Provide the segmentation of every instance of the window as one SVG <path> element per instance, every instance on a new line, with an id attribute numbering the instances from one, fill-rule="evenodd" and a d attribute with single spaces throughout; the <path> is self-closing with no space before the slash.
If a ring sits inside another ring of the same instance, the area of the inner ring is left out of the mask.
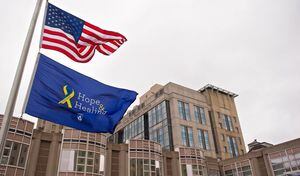
<path id="1" fill-rule="evenodd" d="M 13 142 L 6 140 L 5 146 L 3 152 L 3 156 L 1 162 L 3 164 L 7 164 L 8 162 L 9 157 L 10 155 L 12 144 Z"/>
<path id="2" fill-rule="evenodd" d="M 23 167 L 25 167 L 25 163 L 27 155 L 28 150 L 28 146 L 23 144 L 22 143 L 22 147 L 21 152 L 19 158 L 18 166 Z"/>
<path id="3" fill-rule="evenodd" d="M 135 136 L 137 133 L 137 127 L 136 123 L 137 121 L 136 120 L 132 122 L 133 134 L 132 136 Z"/>
<path id="4" fill-rule="evenodd" d="M 238 150 L 238 148 L 235 138 L 230 136 L 227 136 L 227 142 L 229 150 L 230 155 L 231 157 L 235 157 L 239 155 Z"/>
<path id="5" fill-rule="evenodd" d="M 150 128 L 151 127 L 159 123 L 165 119 L 167 118 L 166 102 L 164 100 L 163 102 L 159 104 L 149 111 L 148 112 L 148 121 L 149 119 L 148 123 Z"/>
<path id="6" fill-rule="evenodd" d="M 199 175 L 199 173 L 197 165 L 192 165 L 192 171 L 193 175 Z"/>
<path id="7" fill-rule="evenodd" d="M 187 103 L 181 102 L 183 101 L 178 101 L 178 109 L 180 118 L 185 120 L 189 120 L 189 121 L 191 120 L 190 115 L 189 104 Z"/>
<path id="8" fill-rule="evenodd" d="M 190 147 L 194 146 L 193 133 L 193 131 L 191 127 L 181 126 L 181 133 L 182 145 Z"/>
<path id="9" fill-rule="evenodd" d="M 203 171 L 201 170 L 203 170 L 203 166 L 199 165 L 192 165 L 192 169 L 193 175 L 197 175 L 202 176 L 203 175 Z"/>
<path id="10" fill-rule="evenodd" d="M 161 143 L 159 144 L 163 143 L 163 129 L 161 128 L 160 127 L 157 131 L 157 139 L 158 143 Z"/>
<path id="11" fill-rule="evenodd" d="M 278 152 L 272 153 L 269 154 L 269 159 L 272 166 L 272 169 L 275 176 L 278 176 L 283 174 L 287 172 L 294 171 L 299 171 L 300 169 L 300 149 L 299 147 L 297 148 L 292 148 L 283 150 Z"/>
<path id="12" fill-rule="evenodd" d="M 5 145 L 3 150 L 3 154 L 1 162 L 3 164 L 7 164 L 15 166 L 24 167 L 25 167 L 26 158 L 27 158 L 28 149 L 28 145 L 24 144 L 21 144 L 17 142 L 14 142 L 6 140 Z"/>
<path id="13" fill-rule="evenodd" d="M 10 141 L 6 140 L 6 142 L 5 147 L 10 148 L 12 145 L 12 141 Z"/>
<path id="14" fill-rule="evenodd" d="M 77 170 L 75 171 L 84 172 L 84 166 L 83 165 L 79 165 L 78 164 L 77 169 Z"/>
<path id="15" fill-rule="evenodd" d="M 197 175 L 202 176 L 203 174 L 203 166 L 199 165 L 182 164 L 181 164 L 181 172 L 182 174 L 180 175 L 184 176 L 195 175 L 199 176 Z"/>
<path id="16" fill-rule="evenodd" d="M 100 154 L 99 153 L 95 153 L 94 160 L 94 173 L 99 173 L 100 163 Z"/>
<path id="17" fill-rule="evenodd" d="M 156 123 L 157 118 L 156 117 L 155 108 L 153 108 L 153 109 L 149 111 L 149 113 L 148 117 L 150 121 L 149 123 L 149 127 L 150 127 L 156 124 L 157 122 Z"/>
<path id="18" fill-rule="evenodd" d="M 187 130 L 185 126 L 181 126 L 181 135 L 182 145 L 187 146 L 188 146 L 188 145 Z"/>
<path id="19" fill-rule="evenodd" d="M 157 142 L 161 144 L 163 148 L 167 149 L 171 146 L 169 146 L 170 141 L 169 143 L 169 139 L 168 124 L 166 119 L 165 119 L 158 128 L 150 128 L 149 131 L 149 136 L 150 140 Z"/>
<path id="20" fill-rule="evenodd" d="M 167 116 L 166 101 L 163 101 L 163 102 L 159 104 L 148 112 L 149 135 L 149 139 L 159 143 L 161 144 L 163 148 L 168 149 L 169 149 L 169 136 L 168 125 Z"/>
<path id="21" fill-rule="evenodd" d="M 136 176 L 136 159 L 130 159 L 130 176 Z"/>
<path id="22" fill-rule="evenodd" d="M 223 122 L 226 130 L 231 131 L 233 131 L 233 126 L 232 121 L 230 117 L 231 116 L 225 115 L 223 113 Z"/>
<path id="23" fill-rule="evenodd" d="M 85 157 L 86 153 L 85 151 L 79 151 L 78 154 L 78 156 L 83 157 Z"/>
<path id="24" fill-rule="evenodd" d="M 68 149 L 63 149 L 61 153 L 60 160 L 59 170 L 61 171 L 68 172 L 73 171 L 84 172 L 95 173 L 99 173 L 103 171 L 104 161 L 104 155 L 100 155 L 99 153 L 95 152 L 88 151 L 88 152 L 80 150 Z"/>
<path id="25" fill-rule="evenodd" d="M 16 142 L 13 142 L 12 150 L 10 156 L 9 165 L 13 165 L 15 166 L 17 165 L 18 157 L 21 147 L 21 144 Z"/>
<path id="26" fill-rule="evenodd" d="M 182 164 L 181 166 L 182 176 L 187 176 L 187 169 L 185 164 Z"/>
<path id="27" fill-rule="evenodd" d="M 201 123 L 202 125 L 206 125 L 206 120 L 204 108 L 196 106 L 194 106 L 194 109 L 195 119 L 197 123 Z"/>
<path id="28" fill-rule="evenodd" d="M 236 176 L 237 174 L 236 175 L 236 170 L 234 169 L 232 170 L 226 170 L 225 172 L 225 176 Z"/>
<path id="29" fill-rule="evenodd" d="M 193 131 L 192 128 L 188 127 L 187 130 L 188 128 L 189 143 L 189 146 L 192 147 L 194 146 Z"/>
<path id="30" fill-rule="evenodd" d="M 136 137 L 138 135 L 139 135 L 144 132 L 144 116 L 142 116 L 138 118 L 129 124 L 124 128 L 123 137 L 123 142 L 124 142 L 128 139 L 130 139 Z"/>
<path id="31" fill-rule="evenodd" d="M 130 176 L 143 176 L 141 175 L 148 176 L 161 176 L 160 166 L 160 162 L 155 160 L 143 159 L 137 158 L 139 159 L 133 158 L 131 158 L 130 161 Z"/>
<path id="32" fill-rule="evenodd" d="M 241 169 L 242 175 L 245 176 L 251 176 L 252 175 L 251 168 L 249 165 L 247 166 L 243 166 Z"/>
<path id="33" fill-rule="evenodd" d="M 244 160 L 246 161 L 237 162 L 231 163 L 233 164 L 225 165 L 223 167 L 225 175 L 226 176 L 252 176 L 252 173 L 250 160 Z"/>
<path id="34" fill-rule="evenodd" d="M 142 175 L 143 175 L 143 159 L 137 159 L 137 176 Z"/>
<path id="35" fill-rule="evenodd" d="M 87 162 L 86 165 L 87 163 L 86 170 L 88 172 L 93 172 L 94 158 L 94 152 L 88 152 L 87 158 Z"/>
<path id="36" fill-rule="evenodd" d="M 209 138 L 208 131 L 203 130 L 199 129 L 198 130 L 198 137 L 199 147 L 203 149 L 208 150 L 210 149 L 209 140 Z"/>

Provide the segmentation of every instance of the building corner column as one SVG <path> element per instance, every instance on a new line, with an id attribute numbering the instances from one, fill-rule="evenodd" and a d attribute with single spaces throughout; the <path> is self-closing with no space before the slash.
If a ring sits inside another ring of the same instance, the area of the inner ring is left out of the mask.
<path id="1" fill-rule="evenodd" d="M 59 166 L 58 167 L 60 152 L 60 145 L 62 138 L 62 134 L 58 133 L 51 133 L 53 134 L 51 142 L 49 151 L 49 155 L 47 163 L 48 163 L 46 171 L 46 176 L 53 176 L 57 175 L 57 171 Z"/>
<path id="2" fill-rule="evenodd" d="M 30 147 L 30 149 L 27 160 L 27 164 L 25 172 L 25 176 L 34 176 L 35 174 L 38 158 L 40 146 L 41 140 L 41 132 L 36 130 L 34 130 Z"/>

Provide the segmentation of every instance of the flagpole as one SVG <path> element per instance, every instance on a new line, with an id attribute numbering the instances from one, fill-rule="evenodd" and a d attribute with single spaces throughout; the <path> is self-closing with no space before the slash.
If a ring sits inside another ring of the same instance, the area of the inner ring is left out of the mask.
<path id="1" fill-rule="evenodd" d="M 2 152 L 4 148 L 6 137 L 6 136 L 13 113 L 15 106 L 16 101 L 18 94 L 19 89 L 23 73 L 27 58 L 34 31 L 39 13 L 43 0 L 37 0 L 35 8 L 27 34 L 20 58 L 17 69 L 9 96 L 2 122 L 0 132 L 0 156 L 2 160 Z"/>
<path id="2" fill-rule="evenodd" d="M 21 118 L 22 116 L 25 112 L 26 106 L 28 102 L 29 97 L 33 82 L 36 72 L 39 60 L 40 55 L 40 51 L 37 55 L 37 56 L 34 67 L 31 78 L 30 82 L 28 86 L 26 95 L 24 101 L 21 113 Z M 48 4 L 48 0 L 46 0 L 45 11 L 44 9 L 45 14 L 44 12 L 43 23 L 42 23 L 43 25 L 41 31 L 40 40 L 39 49 L 41 49 L 42 45 L 43 32 L 44 30 L 45 24 L 44 26 L 45 22 L 47 13 Z"/>

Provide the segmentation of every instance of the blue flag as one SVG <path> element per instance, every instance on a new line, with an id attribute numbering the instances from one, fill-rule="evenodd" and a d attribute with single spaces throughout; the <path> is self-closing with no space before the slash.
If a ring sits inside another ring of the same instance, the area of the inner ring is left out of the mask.
<path id="1" fill-rule="evenodd" d="M 32 86 L 25 112 L 30 115 L 59 124 L 88 132 L 106 132 L 113 133 L 116 126 L 128 108 L 134 101 L 136 99 L 137 93 L 129 90 L 109 86 L 92 79 L 58 63 L 44 55 L 40 54 L 39 61 L 37 69 Z"/>

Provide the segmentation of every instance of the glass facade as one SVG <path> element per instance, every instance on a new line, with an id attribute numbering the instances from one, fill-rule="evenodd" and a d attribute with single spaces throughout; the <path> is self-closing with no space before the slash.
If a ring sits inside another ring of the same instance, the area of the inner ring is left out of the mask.
<path id="1" fill-rule="evenodd" d="M 142 139 L 144 138 L 144 116 L 142 116 L 138 118 L 129 124 L 124 128 L 123 137 L 123 142 L 124 142 L 129 139 L 133 138 L 137 138 Z"/>
<path id="2" fill-rule="evenodd" d="M 293 148 L 284 150 L 274 153 L 270 153 L 269 156 L 269 161 L 271 164 L 273 172 L 275 176 L 279 176 L 284 175 L 289 172 L 300 170 L 300 147 L 296 148 Z"/>
<path id="3" fill-rule="evenodd" d="M 195 121 L 198 123 L 201 123 L 202 125 L 206 125 L 206 119 L 205 112 L 204 108 L 196 106 L 194 106 Z"/>
<path id="4" fill-rule="evenodd" d="M 208 131 L 199 129 L 197 130 L 198 132 L 198 137 L 199 147 L 205 150 L 210 150 L 209 138 Z"/>
<path id="5" fill-rule="evenodd" d="M 189 147 L 193 147 L 194 145 L 193 133 L 193 129 L 190 127 L 185 126 L 181 125 L 180 128 L 181 126 L 181 137 L 182 145 Z"/>
<path id="6" fill-rule="evenodd" d="M 160 143 L 162 147 L 166 149 L 170 149 L 170 145 L 169 132 L 168 125 L 167 114 L 166 101 L 163 101 L 163 102 L 159 104 L 152 109 L 148 112 L 148 121 L 149 135 L 149 139 L 156 142 Z"/>
<path id="7" fill-rule="evenodd" d="M 224 173 L 225 176 L 252 176 L 252 169 L 251 164 L 249 160 L 244 160 L 246 161 L 236 162 L 228 165 L 224 165 L 223 167 Z"/>
<path id="8" fill-rule="evenodd" d="M 143 124 L 147 124 L 147 123 L 144 123 L 145 118 L 144 115 L 138 118 L 129 124 L 124 128 L 123 135 L 123 142 L 124 142 L 129 139 L 144 139 L 145 137 L 145 131 L 143 130 L 148 129 L 149 131 L 149 140 L 151 140 L 157 142 L 161 144 L 163 148 L 168 149 L 170 149 L 170 144 L 169 133 L 167 116 L 167 112 L 166 101 L 164 101 L 159 104 L 147 112 L 148 118 L 148 122 L 148 126 L 145 128 Z"/>
<path id="9" fill-rule="evenodd" d="M 238 150 L 238 146 L 236 142 L 236 139 L 234 137 L 228 136 L 227 135 L 227 139 L 228 149 L 231 157 L 237 157 L 239 155 Z"/>
<path id="10" fill-rule="evenodd" d="M 181 102 L 183 101 L 178 101 L 178 105 L 179 117 L 182 119 L 190 121 L 191 120 L 190 113 L 189 104 L 187 103 Z"/>
<path id="11" fill-rule="evenodd" d="M 166 103 L 164 100 L 163 102 L 159 104 L 152 109 L 148 112 L 149 128 L 159 123 L 167 118 L 167 114 Z"/>

